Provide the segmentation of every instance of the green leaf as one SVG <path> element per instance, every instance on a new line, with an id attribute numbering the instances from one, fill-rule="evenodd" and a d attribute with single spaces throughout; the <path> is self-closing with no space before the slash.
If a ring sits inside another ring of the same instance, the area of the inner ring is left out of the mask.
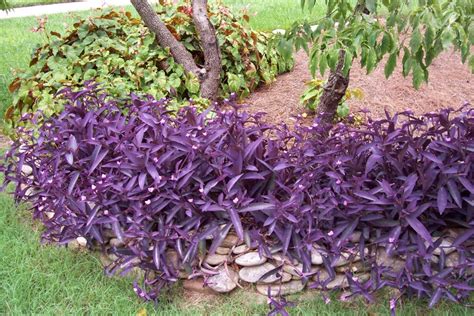
<path id="1" fill-rule="evenodd" d="M 377 56 L 375 50 L 372 48 L 368 51 L 367 62 L 366 69 L 367 67 L 367 74 L 371 73 L 372 71 L 375 67 L 377 63 Z"/>
<path id="2" fill-rule="evenodd" d="M 427 49 L 433 45 L 434 37 L 434 32 L 432 27 L 430 26 L 428 26 L 425 32 L 424 42 L 425 46 L 426 50 Z"/>
<path id="3" fill-rule="evenodd" d="M 471 67 L 471 71 L 474 75 L 474 55 L 471 55 L 469 59 L 469 64 L 468 62 L 470 69 Z"/>
<path id="4" fill-rule="evenodd" d="M 324 74 L 326 70 L 328 65 L 327 62 L 327 55 L 323 54 L 320 59 L 319 64 L 319 68 L 321 76 L 324 76 Z"/>
<path id="5" fill-rule="evenodd" d="M 415 54 L 417 52 L 421 45 L 422 41 L 422 36 L 420 31 L 417 27 L 417 29 L 413 31 L 412 36 L 410 40 L 410 46 L 412 53 L 413 54 Z"/>
<path id="6" fill-rule="evenodd" d="M 365 3 L 366 8 L 372 13 L 374 13 L 376 10 L 377 4 L 376 0 L 366 0 Z"/>
<path id="7" fill-rule="evenodd" d="M 393 72 L 395 68 L 397 59 L 397 55 L 396 53 L 392 53 L 389 57 L 385 66 L 384 72 L 386 78 L 389 78 Z"/>
<path id="8" fill-rule="evenodd" d="M 414 63 L 413 66 L 413 85 L 417 90 L 421 85 L 421 84 L 425 79 L 425 75 L 424 71 L 420 65 L 419 63 Z"/>

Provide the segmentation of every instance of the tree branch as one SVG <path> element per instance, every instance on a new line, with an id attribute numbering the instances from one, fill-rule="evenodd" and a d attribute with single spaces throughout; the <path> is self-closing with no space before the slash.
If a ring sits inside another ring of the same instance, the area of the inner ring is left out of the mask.
<path id="1" fill-rule="evenodd" d="M 202 75 L 201 70 L 196 64 L 191 53 L 185 48 L 183 44 L 176 39 L 161 20 L 150 4 L 145 0 L 131 0 L 131 2 L 147 26 L 155 35 L 159 44 L 164 48 L 169 47 L 172 55 L 177 63 L 181 64 L 185 69 L 185 71 L 193 73 L 201 79 Z"/>
<path id="2" fill-rule="evenodd" d="M 207 0 L 193 0 L 192 4 L 193 8 L 193 20 L 202 45 L 205 63 L 205 68 L 207 72 L 207 76 L 201 86 L 201 96 L 213 100 L 217 98 L 220 82 L 221 60 L 220 49 L 217 40 L 216 30 L 209 20 L 207 9 Z"/>

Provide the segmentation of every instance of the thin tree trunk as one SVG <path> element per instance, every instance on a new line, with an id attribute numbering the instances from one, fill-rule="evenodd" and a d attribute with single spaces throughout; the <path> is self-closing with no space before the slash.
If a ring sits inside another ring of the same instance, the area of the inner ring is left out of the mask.
<path id="1" fill-rule="evenodd" d="M 176 61 L 184 67 L 187 72 L 191 72 L 199 76 L 200 70 L 193 58 L 191 53 L 186 49 L 182 43 L 177 40 L 162 21 L 147 0 L 131 0 L 131 2 L 141 17 L 145 24 L 155 35 L 159 44 L 164 48 L 169 47 L 172 55 Z"/>
<path id="2" fill-rule="evenodd" d="M 213 100 L 217 99 L 220 83 L 221 61 L 220 49 L 217 40 L 216 30 L 209 20 L 207 9 L 207 0 L 193 0 L 192 4 L 193 8 L 193 20 L 200 39 L 203 50 L 205 63 L 205 69 L 207 73 L 206 79 L 202 82 L 201 89 L 201 96 Z"/>
<path id="3" fill-rule="evenodd" d="M 198 78 L 201 84 L 201 96 L 213 100 L 217 100 L 220 81 L 221 62 L 219 46 L 217 40 L 216 32 L 209 20 L 207 13 L 207 0 L 193 0 L 193 19 L 200 38 L 204 54 L 205 63 L 204 68 L 200 68 L 194 60 L 192 55 L 185 47 L 182 43 L 177 40 L 162 21 L 147 0 L 131 0 L 131 2 L 141 17 L 145 24 L 155 35 L 159 45 L 165 48 L 169 47 L 172 55 L 176 62 L 182 65 L 186 72 L 195 74 Z"/>
<path id="4" fill-rule="evenodd" d="M 345 50 L 340 50 L 339 55 L 338 62 L 335 70 L 331 70 L 328 80 L 324 87 L 324 90 L 319 103 L 317 109 L 318 114 L 321 115 L 324 121 L 331 123 L 334 121 L 336 114 L 337 109 L 342 100 L 345 95 L 349 82 L 349 74 L 345 77 L 342 71 L 344 64 L 345 54 Z"/>

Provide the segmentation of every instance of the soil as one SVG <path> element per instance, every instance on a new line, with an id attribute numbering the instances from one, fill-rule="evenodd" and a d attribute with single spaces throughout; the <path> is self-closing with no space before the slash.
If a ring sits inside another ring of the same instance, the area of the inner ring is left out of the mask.
<path id="1" fill-rule="evenodd" d="M 359 100 L 354 99 L 347 101 L 353 113 L 365 109 L 369 110 L 373 118 L 380 118 L 385 117 L 384 108 L 391 113 L 410 109 L 417 114 L 434 111 L 438 109 L 447 107 L 458 108 L 466 102 L 474 105 L 474 75 L 470 71 L 468 65 L 462 64 L 459 52 L 449 51 L 443 53 L 435 59 L 429 69 L 429 82 L 421 86 L 418 91 L 413 88 L 411 75 L 405 78 L 401 74 L 401 62 L 399 61 L 393 74 L 389 79 L 385 79 L 384 70 L 385 62 L 381 63 L 371 74 L 367 75 L 365 70 L 361 69 L 359 63 L 355 62 L 351 71 L 350 88 L 361 88 L 364 94 L 363 99 Z M 253 112 L 267 112 L 267 121 L 277 123 L 283 121 L 291 124 L 291 117 L 306 111 L 298 100 L 306 88 L 305 83 L 311 79 L 308 64 L 308 57 L 304 51 L 300 51 L 295 56 L 296 64 L 292 71 L 281 75 L 272 84 L 261 87 L 242 102 L 249 104 L 248 109 Z"/>

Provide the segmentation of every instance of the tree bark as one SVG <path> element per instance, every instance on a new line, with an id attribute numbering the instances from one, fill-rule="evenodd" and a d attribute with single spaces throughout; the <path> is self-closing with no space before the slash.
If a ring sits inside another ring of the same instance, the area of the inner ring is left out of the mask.
<path id="1" fill-rule="evenodd" d="M 220 51 L 215 30 L 209 20 L 207 13 L 207 0 L 193 0 L 193 20 L 200 39 L 204 54 L 205 63 L 204 68 L 200 68 L 195 62 L 191 53 L 172 34 L 149 3 L 145 0 L 131 0 L 131 2 L 141 17 L 147 27 L 154 33 L 159 44 L 163 47 L 169 47 L 172 55 L 176 62 L 182 65 L 186 72 L 195 74 L 198 78 L 201 84 L 201 96 L 213 100 L 217 100 L 220 81 L 221 62 L 220 55 Z"/>
<path id="2" fill-rule="evenodd" d="M 193 20 L 200 39 L 203 50 L 205 63 L 204 67 L 207 73 L 207 78 L 201 83 L 201 96 L 213 100 L 217 99 L 220 83 L 221 61 L 221 57 L 220 50 L 217 39 L 216 30 L 209 20 L 207 9 L 207 0 L 193 0 L 192 4 L 193 10 Z"/>
<path id="3" fill-rule="evenodd" d="M 334 121 L 336 115 L 337 109 L 341 101 L 345 95 L 349 82 L 349 74 L 345 77 L 342 71 L 344 64 L 345 54 L 345 50 L 340 50 L 339 55 L 338 62 L 335 70 L 331 70 L 328 80 L 323 89 L 324 90 L 317 108 L 317 111 L 324 121 L 331 123 Z"/>
<path id="4" fill-rule="evenodd" d="M 131 0 L 131 2 L 147 26 L 155 35 L 159 44 L 163 47 L 169 47 L 171 53 L 176 61 L 184 67 L 187 72 L 192 72 L 199 76 L 200 70 L 196 64 L 190 52 L 185 48 L 183 44 L 176 39 L 161 20 L 147 0 Z"/>

